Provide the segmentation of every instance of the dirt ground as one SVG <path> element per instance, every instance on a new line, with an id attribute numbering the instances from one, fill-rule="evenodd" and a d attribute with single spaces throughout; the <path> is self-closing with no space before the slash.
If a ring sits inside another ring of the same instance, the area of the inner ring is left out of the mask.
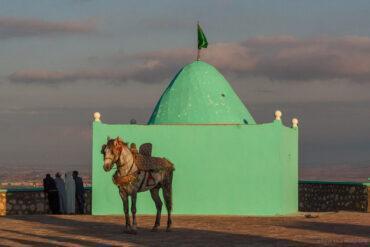
<path id="1" fill-rule="evenodd" d="M 0 246 L 316 246 L 370 246 L 370 213 L 364 213 L 340 212 L 338 213 L 330 213 L 310 214 L 319 217 L 311 218 L 306 217 L 302 214 L 286 217 L 244 217 L 222 216 L 174 216 L 174 227 L 172 232 L 165 232 L 166 217 L 162 215 L 162 226 L 160 232 L 151 232 L 150 229 L 154 222 L 154 216 L 139 216 L 138 221 L 139 227 L 137 235 L 123 234 L 123 216 L 60 215 L 56 216 L 48 215 L 16 216 L 0 217 Z"/>

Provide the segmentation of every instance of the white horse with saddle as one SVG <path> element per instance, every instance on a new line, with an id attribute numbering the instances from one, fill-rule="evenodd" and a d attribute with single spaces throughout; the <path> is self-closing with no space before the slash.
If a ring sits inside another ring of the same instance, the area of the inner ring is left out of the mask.
<path id="1" fill-rule="evenodd" d="M 167 231 L 170 231 L 172 222 L 171 218 L 172 204 L 172 182 L 174 166 L 167 158 L 151 157 L 151 144 L 145 144 L 140 147 L 140 152 L 137 151 L 135 144 L 131 144 L 131 149 L 121 138 L 117 137 L 116 139 L 112 139 L 108 138 L 107 143 L 102 146 L 102 153 L 104 157 L 104 170 L 108 172 L 116 165 L 117 169 L 113 177 L 113 182 L 118 186 L 120 195 L 122 199 L 124 210 L 126 223 L 125 228 L 125 233 L 136 233 L 137 229 L 136 216 L 136 201 L 137 193 L 150 190 L 151 196 L 155 203 L 157 211 L 155 224 L 151 230 L 157 231 L 160 224 L 161 211 L 162 207 L 162 202 L 159 195 L 159 189 L 163 189 L 163 196 L 168 214 L 167 227 Z M 131 195 L 131 200 L 132 226 L 130 221 L 128 199 Z"/>

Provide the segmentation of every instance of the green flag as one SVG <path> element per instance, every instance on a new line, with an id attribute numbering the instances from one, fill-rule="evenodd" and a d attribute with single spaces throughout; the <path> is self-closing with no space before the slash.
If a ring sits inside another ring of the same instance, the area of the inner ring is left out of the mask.
<path id="1" fill-rule="evenodd" d="M 203 48 L 207 48 L 208 46 L 208 42 L 205 35 L 204 34 L 202 29 L 199 24 L 198 22 L 197 26 L 198 38 L 198 50 L 202 49 Z"/>

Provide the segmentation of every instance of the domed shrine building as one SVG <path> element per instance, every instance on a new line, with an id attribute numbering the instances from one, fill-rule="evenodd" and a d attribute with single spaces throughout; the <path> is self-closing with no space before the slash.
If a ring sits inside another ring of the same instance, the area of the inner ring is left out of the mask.
<path id="1" fill-rule="evenodd" d="M 125 142 L 134 143 L 138 146 L 144 143 L 152 143 L 152 155 L 158 157 L 166 157 L 174 163 L 176 168 L 173 179 L 173 214 L 242 215 L 284 215 L 298 212 L 298 129 L 296 119 L 292 127 L 285 127 L 280 120 L 281 113 L 277 110 L 275 119 L 271 123 L 257 124 L 248 110 L 227 81 L 213 66 L 201 61 L 195 61 L 181 69 L 172 80 L 157 103 L 147 125 L 131 124 L 120 125 L 103 123 L 100 119 L 100 114 L 96 114 L 96 118 L 93 124 L 93 146 L 92 155 L 93 191 L 92 213 L 96 215 L 123 214 L 122 201 L 112 180 L 113 171 L 107 173 L 102 169 L 103 157 L 100 151 L 108 136 L 113 137 L 121 136 Z M 149 193 L 138 193 L 138 213 L 145 214 L 154 214 L 156 210 Z"/>
<path id="2" fill-rule="evenodd" d="M 196 61 L 182 68 L 165 91 L 157 104 L 148 124 L 241 124 L 255 124 L 254 120 L 242 102 L 225 79 L 213 66 L 201 61 Z"/>

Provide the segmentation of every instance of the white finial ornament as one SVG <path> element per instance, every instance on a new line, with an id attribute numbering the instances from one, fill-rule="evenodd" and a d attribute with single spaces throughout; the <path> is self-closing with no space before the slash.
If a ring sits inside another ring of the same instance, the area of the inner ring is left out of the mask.
<path id="1" fill-rule="evenodd" d="M 100 121 L 101 115 L 99 112 L 95 112 L 94 114 L 94 118 L 96 122 L 100 122 L 101 120 Z"/>
<path id="2" fill-rule="evenodd" d="M 282 112 L 280 110 L 276 110 L 278 111 L 275 111 L 275 120 L 281 121 Z"/>
<path id="3" fill-rule="evenodd" d="M 298 126 L 298 125 L 299 122 L 297 118 L 293 118 L 292 121 L 292 126 L 293 128 L 297 128 Z"/>

